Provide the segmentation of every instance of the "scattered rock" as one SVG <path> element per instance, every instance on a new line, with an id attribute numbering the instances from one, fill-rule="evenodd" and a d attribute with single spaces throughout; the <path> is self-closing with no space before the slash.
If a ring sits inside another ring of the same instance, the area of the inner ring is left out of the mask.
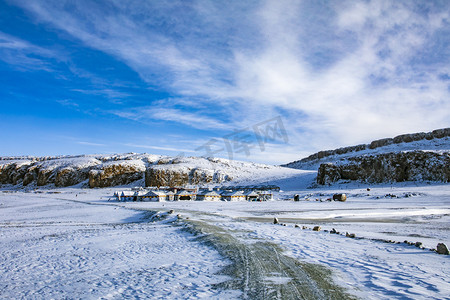
<path id="1" fill-rule="evenodd" d="M 296 224 L 294 226 L 295 228 L 299 228 L 300 226 Z"/>
<path id="2" fill-rule="evenodd" d="M 273 224 L 279 224 L 279 220 L 275 217 L 273 220 Z"/>
<path id="3" fill-rule="evenodd" d="M 442 243 L 438 243 L 437 246 L 436 251 L 438 254 L 449 255 L 449 251 L 448 247 L 444 244 Z"/>
<path id="4" fill-rule="evenodd" d="M 306 226 L 302 226 L 303 231 L 304 230 L 309 228 Z"/>
<path id="5" fill-rule="evenodd" d="M 319 226 L 315 226 L 313 229 L 313 231 L 320 231 L 321 229 L 321 227 Z"/>
<path id="6" fill-rule="evenodd" d="M 331 228 L 333 229 L 329 232 L 332 234 L 336 234 L 338 232 L 334 229 L 336 228 Z"/>
<path id="7" fill-rule="evenodd" d="M 347 200 L 347 198 L 346 194 L 341 193 L 339 194 L 334 194 L 333 196 L 333 200 L 335 201 L 339 201 L 343 202 Z"/>
<path id="8" fill-rule="evenodd" d="M 356 236 L 354 233 L 350 233 L 350 235 L 347 231 L 346 233 L 346 237 L 353 238 L 357 237 Z"/>
<path id="9" fill-rule="evenodd" d="M 421 242 L 416 242 L 415 245 L 416 247 L 421 248 L 423 245 L 423 243 Z"/>
<path id="10" fill-rule="evenodd" d="M 297 194 L 295 194 L 294 197 L 294 201 L 300 201 L 300 196 Z"/>
<path id="11" fill-rule="evenodd" d="M 168 210 L 170 211 L 167 213 L 172 214 L 174 213 L 174 210 L 172 209 L 170 210 Z"/>
<path id="12" fill-rule="evenodd" d="M 367 191 L 370 191 L 372 189 L 368 188 L 367 187 Z"/>

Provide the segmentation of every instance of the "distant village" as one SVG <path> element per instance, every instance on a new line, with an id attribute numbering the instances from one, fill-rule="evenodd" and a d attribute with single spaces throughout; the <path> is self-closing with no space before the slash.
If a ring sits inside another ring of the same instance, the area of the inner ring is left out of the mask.
<path id="1" fill-rule="evenodd" d="M 221 186 L 210 188 L 188 187 L 177 187 L 145 188 L 140 187 L 129 190 L 117 191 L 113 194 L 113 199 L 117 201 L 142 201 L 151 202 L 174 201 L 264 201 L 273 200 L 273 191 L 280 191 L 279 187 L 272 185 L 260 185 L 258 186 Z"/>

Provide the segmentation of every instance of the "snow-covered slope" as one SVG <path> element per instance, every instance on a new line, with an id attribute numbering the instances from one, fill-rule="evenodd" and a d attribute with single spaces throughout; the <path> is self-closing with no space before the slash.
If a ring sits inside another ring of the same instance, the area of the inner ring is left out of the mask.
<path id="1" fill-rule="evenodd" d="M 128 153 L 130 154 L 68 156 L 52 157 L 10 157 L 0 158 L 0 185 L 28 186 L 32 187 L 37 186 L 54 185 L 58 187 L 73 186 L 81 183 L 88 184 L 90 188 L 124 185 L 140 180 L 142 185 L 144 178 L 146 186 L 159 186 L 197 184 L 237 183 L 239 182 L 258 183 L 270 181 L 274 178 L 282 178 L 295 176 L 305 172 L 289 168 L 216 158 L 190 157 L 173 157 L 145 154 Z"/>
<path id="2" fill-rule="evenodd" d="M 417 150 L 434 152 L 439 153 L 446 153 L 450 152 L 450 128 L 432 131 L 440 133 L 435 135 L 417 134 L 402 135 L 394 138 L 390 138 L 374 141 L 369 144 L 366 144 L 341 148 L 333 150 L 321 151 L 310 156 L 294 162 L 288 163 L 282 166 L 293 168 L 308 170 L 317 170 L 322 163 L 342 163 L 346 161 L 350 158 L 369 155 L 375 155 L 398 152 L 411 151 L 417 151 Z M 422 138 L 418 140 L 413 140 L 413 138 L 404 138 L 407 137 L 413 137 Z"/>

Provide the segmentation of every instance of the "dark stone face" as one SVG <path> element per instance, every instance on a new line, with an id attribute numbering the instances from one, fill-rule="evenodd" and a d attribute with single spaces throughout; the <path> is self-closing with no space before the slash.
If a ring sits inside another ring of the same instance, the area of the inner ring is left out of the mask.
<path id="1" fill-rule="evenodd" d="M 425 180 L 429 181 L 450 182 L 450 153 L 445 153 L 441 154 L 432 152 L 420 151 L 412 151 L 410 152 L 399 152 L 368 156 L 363 156 L 350 158 L 348 162 L 339 165 L 329 164 L 322 164 L 319 168 L 317 178 L 317 183 L 324 185 L 333 183 L 341 179 L 348 180 L 358 180 L 370 183 L 392 182 L 415 181 L 421 181 Z"/>

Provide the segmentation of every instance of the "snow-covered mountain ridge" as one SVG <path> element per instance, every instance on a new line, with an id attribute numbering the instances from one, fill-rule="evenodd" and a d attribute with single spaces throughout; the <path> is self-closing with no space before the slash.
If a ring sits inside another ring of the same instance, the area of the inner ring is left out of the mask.
<path id="1" fill-rule="evenodd" d="M 213 184 L 244 181 L 248 182 L 263 181 L 273 178 L 281 178 L 299 173 L 299 171 L 278 166 L 274 166 L 216 158 L 190 157 L 174 157 L 146 154 L 127 153 L 129 154 L 97 155 L 62 156 L 52 157 L 0 157 L 0 184 L 7 184 L 19 186 L 44 186 L 53 184 L 57 187 L 63 187 L 76 185 L 82 183 L 88 184 L 90 188 L 124 185 L 140 180 L 145 181 L 146 186 L 166 186 L 196 184 Z"/>
<path id="2" fill-rule="evenodd" d="M 317 184 L 331 184 L 340 180 L 353 180 L 373 183 L 414 181 L 427 181 L 450 182 L 450 128 L 435 130 L 428 133 L 420 133 L 400 135 L 394 138 L 388 138 L 374 141 L 366 145 L 360 145 L 319 152 L 301 160 L 289 163 L 283 166 L 299 169 L 312 170 L 318 170 L 317 179 Z"/>
<path id="3" fill-rule="evenodd" d="M 302 159 L 281 165 L 285 167 L 308 170 L 317 170 L 322 163 L 330 163 L 343 162 L 350 158 L 369 155 L 374 155 L 406 151 L 431 151 L 439 153 L 450 152 L 450 128 L 445 128 L 426 133 L 416 133 L 399 135 L 393 138 L 386 138 L 373 141 L 368 144 L 364 144 L 340 148 L 332 150 L 320 151 Z"/>

